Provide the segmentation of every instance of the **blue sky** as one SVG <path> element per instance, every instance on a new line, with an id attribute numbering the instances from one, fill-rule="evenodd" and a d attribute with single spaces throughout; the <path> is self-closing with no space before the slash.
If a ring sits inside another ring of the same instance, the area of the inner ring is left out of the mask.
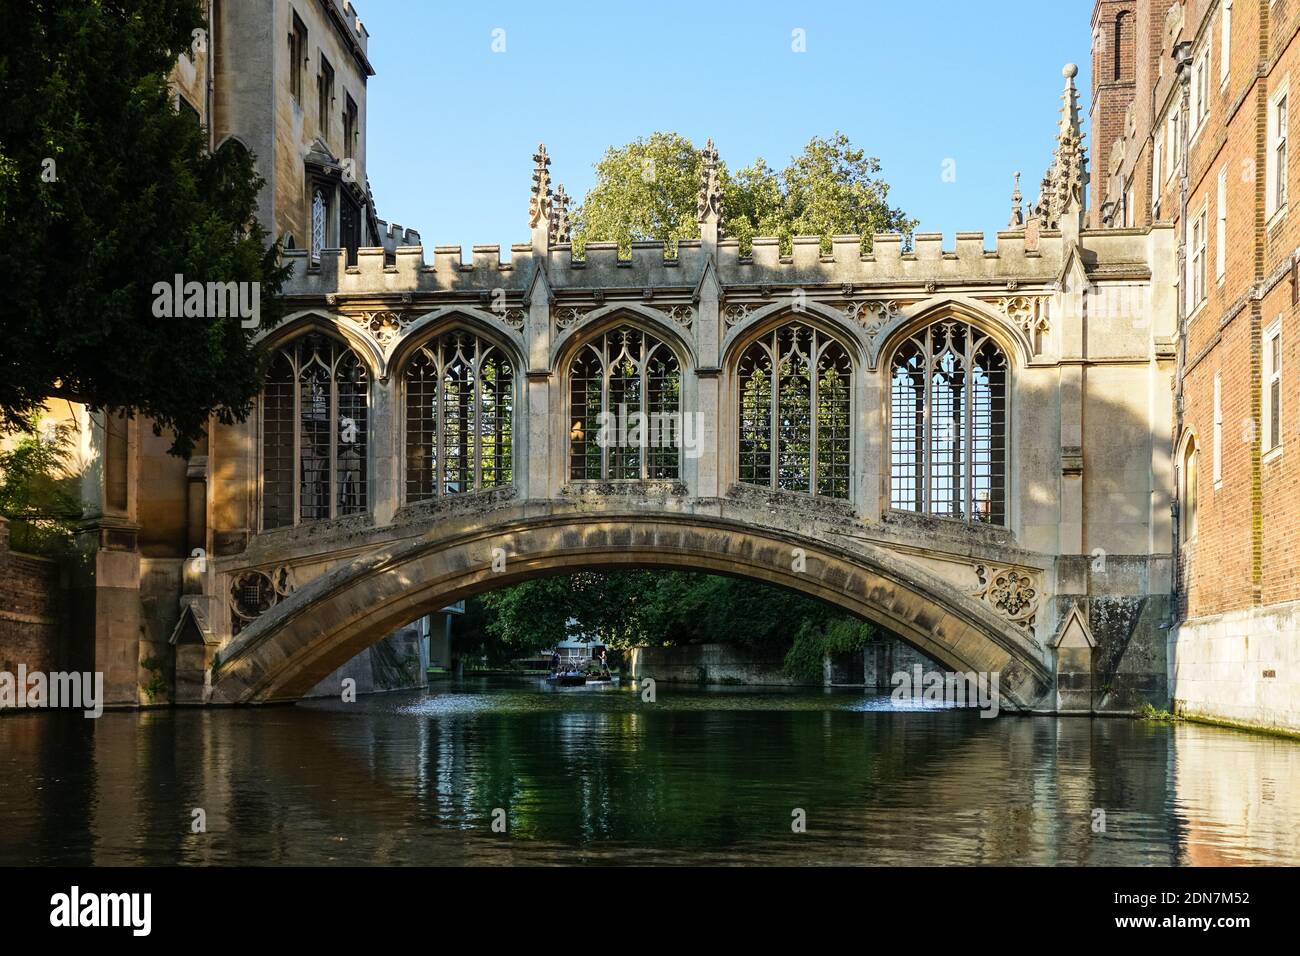
<path id="1" fill-rule="evenodd" d="M 1052 148 L 1066 61 L 1078 63 L 1082 113 L 1086 122 L 1091 0 L 860 0 L 856 2 L 626 2 L 427 2 L 423 0 L 355 0 L 370 35 L 370 56 L 377 72 L 369 86 L 368 171 L 381 217 L 420 230 L 424 245 L 525 242 L 532 153 L 544 141 L 552 158 L 552 178 L 579 200 L 594 181 L 593 166 L 607 147 L 659 130 L 678 131 L 700 145 L 712 135 L 722 158 L 735 170 L 761 156 L 778 171 L 812 137 L 838 130 L 881 160 L 893 203 L 919 219 L 921 231 L 993 231 L 1007 224 L 1013 170 L 1023 170 L 1022 193 L 1034 199 Z M 792 30 L 803 29 L 807 52 L 792 52 Z M 504 30 L 505 52 L 493 53 L 494 30 Z M 942 178 L 946 160 L 954 162 L 955 181 Z"/>

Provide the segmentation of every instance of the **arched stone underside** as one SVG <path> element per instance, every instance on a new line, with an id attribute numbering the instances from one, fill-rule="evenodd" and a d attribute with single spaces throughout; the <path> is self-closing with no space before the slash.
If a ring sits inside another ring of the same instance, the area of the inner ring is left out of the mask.
<path id="1" fill-rule="evenodd" d="M 1028 632 L 934 574 L 873 543 L 854 538 L 760 526 L 720 514 L 640 513 L 607 509 L 590 511 L 577 502 L 513 501 L 477 518 L 440 518 L 431 530 L 407 524 L 409 535 L 348 559 L 301 587 L 257 619 L 224 648 L 209 700 L 217 704 L 249 704 L 296 699 L 364 648 L 411 620 L 458 600 L 532 578 L 584 568 L 651 567 L 714 572 L 747 577 L 791 588 L 883 625 L 951 670 L 999 673 L 1004 708 L 1027 710 L 1050 709 L 1053 683 L 1048 654 Z M 505 551 L 505 571 L 493 571 L 494 549 Z M 797 548 L 803 550 L 802 570 L 796 571 Z"/>

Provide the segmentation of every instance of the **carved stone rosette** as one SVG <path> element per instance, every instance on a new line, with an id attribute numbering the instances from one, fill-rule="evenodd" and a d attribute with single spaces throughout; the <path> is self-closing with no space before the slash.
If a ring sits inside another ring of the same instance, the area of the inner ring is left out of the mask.
<path id="1" fill-rule="evenodd" d="M 695 310 L 689 305 L 673 305 L 664 309 L 669 318 L 679 325 L 685 328 L 689 328 L 693 322 L 695 314 Z"/>
<path id="2" fill-rule="evenodd" d="M 246 625 L 251 623 L 294 590 L 291 570 L 287 567 L 281 567 L 271 571 L 255 570 L 246 571 L 234 577 L 231 584 L 229 599 L 233 634 L 238 634 Z"/>
<path id="3" fill-rule="evenodd" d="M 383 349 L 387 349 L 401 334 L 407 320 L 403 313 L 392 310 L 377 310 L 364 312 L 352 318 L 367 331 Z"/>
<path id="4" fill-rule="evenodd" d="M 752 305 L 738 303 L 726 306 L 723 310 L 723 318 L 726 326 L 730 327 L 742 322 L 750 315 L 754 308 Z"/>
<path id="5" fill-rule="evenodd" d="M 874 335 L 885 323 L 899 314 L 900 306 L 896 300 L 865 300 L 863 301 L 849 301 L 842 304 L 841 309 L 850 320 L 858 323 L 869 333 Z"/>
<path id="6" fill-rule="evenodd" d="M 494 314 L 498 316 L 507 326 L 517 331 L 523 329 L 526 317 L 526 311 L 521 308 L 509 308 L 502 310 L 494 310 Z"/>
<path id="7" fill-rule="evenodd" d="M 980 564 L 974 569 L 981 586 L 970 594 L 984 601 L 1002 616 L 1021 627 L 1032 630 L 1041 599 L 1041 590 L 1036 572 L 1015 568 L 1001 568 Z"/>
<path id="8" fill-rule="evenodd" d="M 576 307 L 563 307 L 554 310 L 553 316 L 556 327 L 561 330 L 573 327 L 581 323 L 588 313 L 583 309 Z"/>

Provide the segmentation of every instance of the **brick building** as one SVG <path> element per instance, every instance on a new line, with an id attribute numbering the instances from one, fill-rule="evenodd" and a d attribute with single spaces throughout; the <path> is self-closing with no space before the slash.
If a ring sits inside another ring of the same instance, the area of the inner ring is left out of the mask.
<path id="1" fill-rule="evenodd" d="M 1294 490 L 1300 474 L 1300 399 L 1294 371 L 1300 364 L 1296 263 L 1300 224 L 1288 208 L 1295 165 L 1288 141 L 1292 75 L 1300 92 L 1300 0 L 1098 0 L 1093 15 L 1093 124 L 1096 146 L 1091 223 L 1112 230 L 1172 223 L 1179 248 L 1179 314 L 1174 441 L 1177 482 L 1177 615 L 1169 646 L 1174 705 L 1189 713 L 1254 723 L 1295 724 L 1296 601 L 1300 594 L 1300 500 Z"/>

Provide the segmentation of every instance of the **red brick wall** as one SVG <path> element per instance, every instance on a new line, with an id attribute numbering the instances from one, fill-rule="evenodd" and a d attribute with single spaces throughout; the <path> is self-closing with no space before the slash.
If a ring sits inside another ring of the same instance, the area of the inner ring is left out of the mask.
<path id="1" fill-rule="evenodd" d="M 1300 92 L 1300 0 L 1276 0 L 1272 3 L 1234 2 L 1230 67 L 1227 85 L 1219 89 L 1221 0 L 1187 0 L 1182 37 L 1209 46 L 1211 73 L 1210 113 L 1189 152 L 1189 219 L 1207 208 L 1207 297 L 1188 319 L 1183 393 L 1183 435 L 1194 432 L 1201 446 L 1197 540 L 1181 543 L 1181 612 L 1189 619 L 1300 598 L 1300 373 L 1300 325 L 1288 277 L 1268 288 L 1268 283 L 1300 244 L 1300 199 L 1295 148 L 1290 150 L 1286 172 L 1290 197 L 1287 212 L 1265 222 L 1265 181 L 1266 123 L 1270 95 L 1290 77 L 1293 103 Z M 1262 333 L 1279 318 L 1283 327 L 1281 452 L 1267 452 L 1262 446 Z M 1227 232 L 1224 279 L 1216 281 L 1214 238 L 1219 170 L 1227 169 Z M 1223 424 L 1221 484 L 1212 482 L 1214 374 L 1220 377 Z M 1166 197 L 1171 217 L 1180 227 L 1175 178 Z M 1291 140 L 1300 132 L 1300 126 L 1292 121 Z"/>
<path id="2" fill-rule="evenodd" d="M 15 674 L 19 664 L 24 664 L 28 670 L 48 672 L 62 669 L 59 615 L 66 602 L 61 599 L 60 578 L 57 564 L 49 560 L 9 551 L 7 522 L 0 518 L 0 670 Z"/>

